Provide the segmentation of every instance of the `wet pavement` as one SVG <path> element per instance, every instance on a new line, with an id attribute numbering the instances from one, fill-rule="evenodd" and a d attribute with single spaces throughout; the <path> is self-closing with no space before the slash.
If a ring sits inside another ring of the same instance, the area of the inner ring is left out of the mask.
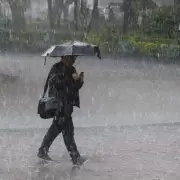
<path id="1" fill-rule="evenodd" d="M 79 169 L 75 169 L 74 170 L 65 147 L 61 136 L 55 140 L 50 150 L 50 154 L 54 160 L 58 160 L 59 163 L 46 163 L 36 157 L 36 153 L 46 129 L 37 129 L 15 130 L 14 131 L 4 130 L 0 130 L 0 142 L 1 146 L 0 151 L 0 179 L 5 180 L 40 180 L 44 179 L 51 180 L 60 179 L 64 180 L 68 179 L 105 180 L 110 179 L 117 180 L 121 179 L 126 180 L 138 179 L 139 180 L 150 180 L 154 179 L 161 180 L 180 180 L 180 126 L 174 125 L 162 126 L 127 127 L 121 128 L 76 128 L 75 133 L 76 139 L 80 152 L 88 157 L 89 161 Z"/>

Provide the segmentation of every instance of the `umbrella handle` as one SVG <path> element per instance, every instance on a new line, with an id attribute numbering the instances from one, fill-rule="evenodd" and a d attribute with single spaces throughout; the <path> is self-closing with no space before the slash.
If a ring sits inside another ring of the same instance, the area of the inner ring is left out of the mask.
<path id="1" fill-rule="evenodd" d="M 44 65 L 46 65 L 46 56 L 45 58 Z"/>

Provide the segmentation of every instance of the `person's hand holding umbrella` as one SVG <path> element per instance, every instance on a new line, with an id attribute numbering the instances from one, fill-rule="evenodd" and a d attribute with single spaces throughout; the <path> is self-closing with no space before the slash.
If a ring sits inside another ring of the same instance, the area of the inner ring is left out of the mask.
<path id="1" fill-rule="evenodd" d="M 76 72 L 72 74 L 73 79 L 76 81 L 79 79 L 79 76 L 77 72 Z"/>
<path id="2" fill-rule="evenodd" d="M 79 78 L 82 83 L 84 80 L 84 72 L 82 72 L 79 74 Z"/>
<path id="3" fill-rule="evenodd" d="M 82 83 L 84 80 L 84 72 L 81 72 L 78 76 L 78 73 L 73 73 L 72 76 L 75 81 L 80 80 Z"/>

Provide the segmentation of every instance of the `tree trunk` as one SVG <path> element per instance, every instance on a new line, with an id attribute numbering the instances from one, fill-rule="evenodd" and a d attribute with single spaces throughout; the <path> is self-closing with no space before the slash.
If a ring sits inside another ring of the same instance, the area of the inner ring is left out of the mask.
<path id="1" fill-rule="evenodd" d="M 24 14 L 24 8 L 21 3 L 17 0 L 15 1 L 11 0 L 7 0 L 7 1 L 9 4 L 11 10 L 12 16 L 12 25 L 15 32 L 17 32 L 24 31 L 26 26 L 26 24 Z"/>
<path id="2" fill-rule="evenodd" d="M 53 16 L 52 1 L 53 0 L 47 0 L 48 6 L 48 13 L 49 25 L 50 29 L 54 29 L 54 25 Z"/>
<path id="3" fill-rule="evenodd" d="M 3 11 L 2 4 L 0 2 L 0 17 L 3 17 L 4 16 Z"/>
<path id="4" fill-rule="evenodd" d="M 74 3 L 74 24 L 75 30 L 78 30 L 79 28 L 79 0 L 75 0 Z"/>
<path id="5" fill-rule="evenodd" d="M 69 5 L 73 3 L 74 1 L 77 2 L 74 0 L 47 0 L 48 4 L 48 12 L 50 28 L 53 29 L 59 29 L 60 27 L 61 22 L 62 14 L 64 14 L 64 19 L 66 19 L 68 15 L 68 9 Z"/>
<path id="6" fill-rule="evenodd" d="M 69 7 L 70 6 L 65 4 L 63 10 L 63 14 L 64 20 L 66 23 L 69 13 L 68 9 Z"/>
<path id="7" fill-rule="evenodd" d="M 93 5 L 93 11 L 92 9 L 91 19 L 87 30 L 88 32 L 92 29 L 96 31 L 98 31 L 99 27 L 98 22 L 99 24 L 99 13 L 98 4 L 99 4 L 98 0 L 94 0 Z"/>
<path id="8" fill-rule="evenodd" d="M 63 11 L 64 5 L 64 0 L 47 0 L 48 4 L 48 13 L 50 28 L 53 29 L 58 28 L 60 27 L 61 19 Z"/>
<path id="9" fill-rule="evenodd" d="M 69 13 L 69 6 L 74 3 L 74 0 L 67 0 L 64 2 L 63 9 L 64 20 L 67 21 L 67 20 Z"/>
<path id="10" fill-rule="evenodd" d="M 131 10 L 131 0 L 124 0 L 123 3 L 123 10 L 124 14 L 123 27 L 123 33 L 127 33 L 130 22 Z"/>
<path id="11" fill-rule="evenodd" d="M 87 15 L 86 17 L 87 11 L 87 1 L 85 0 L 81 0 L 80 7 L 80 19 L 81 27 L 84 31 L 87 25 Z"/>
<path id="12" fill-rule="evenodd" d="M 61 19 L 63 11 L 64 4 L 64 0 L 54 0 L 53 11 L 54 21 L 56 25 L 56 28 L 59 28 L 60 27 Z"/>

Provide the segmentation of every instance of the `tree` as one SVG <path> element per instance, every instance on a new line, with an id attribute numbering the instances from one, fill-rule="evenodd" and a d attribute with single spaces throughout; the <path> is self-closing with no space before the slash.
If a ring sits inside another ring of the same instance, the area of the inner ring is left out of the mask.
<path id="1" fill-rule="evenodd" d="M 138 26 L 138 21 L 139 17 L 142 17 L 141 27 L 143 27 L 145 23 L 148 11 L 152 11 L 153 9 L 157 8 L 157 7 L 156 3 L 152 0 L 124 0 L 122 6 L 122 10 L 124 13 L 123 31 L 124 33 L 128 32 L 128 28 L 129 29 L 137 28 Z"/>
<path id="2" fill-rule="evenodd" d="M 24 31 L 26 27 L 26 23 L 24 15 L 25 9 L 26 11 L 27 5 L 29 0 L 6 0 L 7 4 L 8 3 L 11 10 L 12 18 L 12 26 L 15 32 L 17 32 Z"/>
<path id="3" fill-rule="evenodd" d="M 93 30 L 98 31 L 99 29 L 99 11 L 98 7 L 99 1 L 98 0 L 94 0 L 93 5 L 93 9 L 91 15 L 90 23 L 89 23 L 87 31 L 90 32 L 88 31 Z"/>
<path id="4" fill-rule="evenodd" d="M 80 5 L 79 0 L 75 0 L 74 3 L 74 20 L 75 30 L 78 30 L 79 26 L 79 9 Z"/>
<path id="5" fill-rule="evenodd" d="M 47 0 L 48 6 L 48 13 L 49 25 L 50 29 L 53 29 L 54 27 L 53 15 L 52 4 L 52 0 Z"/>
<path id="6" fill-rule="evenodd" d="M 81 0 L 80 7 L 80 19 L 81 27 L 84 31 L 87 27 L 88 23 L 88 19 L 90 15 L 90 11 L 87 4 L 87 0 Z"/>
<path id="7" fill-rule="evenodd" d="M 133 1 L 131 0 L 124 0 L 122 6 L 122 10 L 124 13 L 123 29 L 123 32 L 124 34 L 128 32 L 129 27 L 131 23 L 131 19 L 135 17 L 135 12 L 133 8 L 132 9 L 132 5 Z"/>
<path id="8" fill-rule="evenodd" d="M 150 34 L 156 34 L 159 36 L 163 36 L 167 38 L 172 38 L 175 34 L 177 28 L 178 22 L 178 21 L 175 17 L 176 15 L 173 7 L 169 6 L 169 7 L 164 6 L 164 7 L 157 8 L 153 10 L 150 16 L 147 16 L 146 25 L 147 25 L 146 30 L 144 27 L 144 32 Z"/>
<path id="9" fill-rule="evenodd" d="M 137 17 L 141 16 L 142 18 L 142 20 L 141 25 L 144 26 L 145 24 L 146 19 L 147 15 L 148 10 L 149 11 L 153 11 L 151 10 L 158 8 L 156 4 L 153 0 L 138 0 L 134 1 L 135 3 L 134 10 L 135 8 Z"/>
<path id="10" fill-rule="evenodd" d="M 69 5 L 73 3 L 75 1 L 73 0 L 47 0 L 48 6 L 48 13 L 49 21 L 49 25 L 51 29 L 56 29 L 60 27 L 62 15 L 64 12 L 64 16 L 67 15 L 67 12 Z"/>

